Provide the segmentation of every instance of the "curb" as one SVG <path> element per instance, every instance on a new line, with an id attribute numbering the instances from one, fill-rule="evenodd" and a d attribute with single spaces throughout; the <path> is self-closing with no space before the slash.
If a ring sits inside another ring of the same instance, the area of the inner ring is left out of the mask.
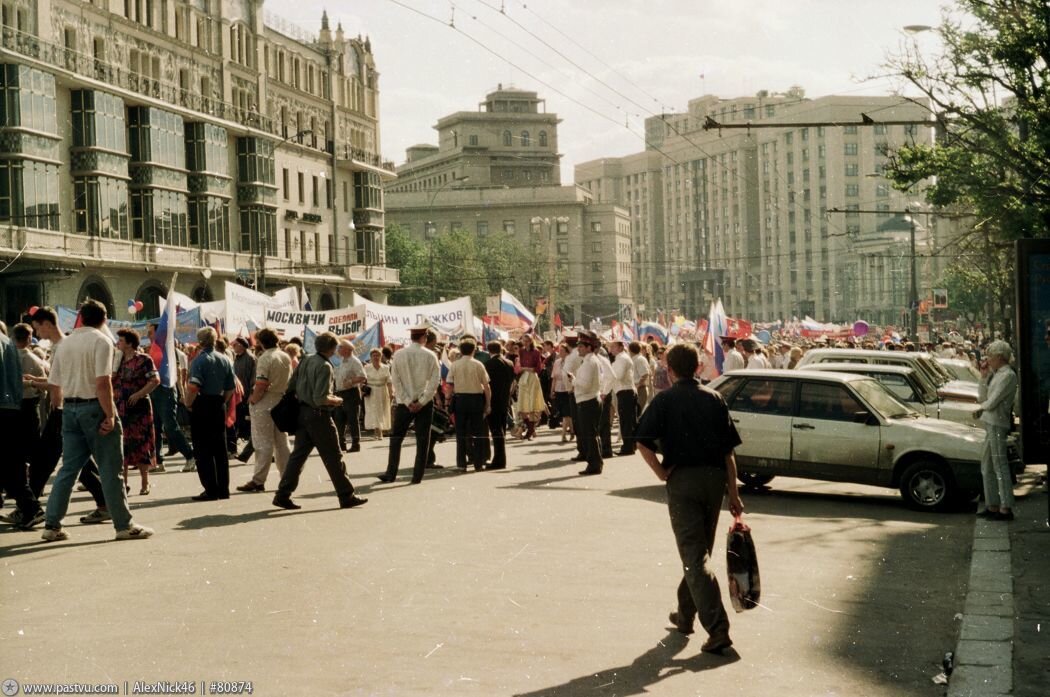
<path id="1" fill-rule="evenodd" d="M 955 668 L 949 683 L 948 697 L 1006 697 L 1013 692 L 1013 659 L 1014 603 L 1011 549 L 1009 526 L 1001 522 L 978 519 L 975 524 L 971 565 L 960 634 L 955 653 Z"/>

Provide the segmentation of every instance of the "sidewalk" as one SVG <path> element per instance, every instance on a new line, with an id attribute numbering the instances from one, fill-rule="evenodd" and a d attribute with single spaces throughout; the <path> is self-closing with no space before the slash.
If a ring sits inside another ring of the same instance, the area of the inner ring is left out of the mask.
<path id="1" fill-rule="evenodd" d="M 1046 467 L 1040 466 L 1028 470 L 1021 478 L 1016 490 L 1015 521 L 1007 524 L 979 519 L 975 523 L 969 584 L 958 644 L 955 653 L 955 670 L 950 679 L 948 697 L 1044 696 L 1050 683 L 1050 529 L 1047 525 Z"/>

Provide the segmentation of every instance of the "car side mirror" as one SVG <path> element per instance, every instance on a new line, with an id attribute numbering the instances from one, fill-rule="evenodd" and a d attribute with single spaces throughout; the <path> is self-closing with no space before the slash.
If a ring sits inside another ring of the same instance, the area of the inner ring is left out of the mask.
<path id="1" fill-rule="evenodd" d="M 878 425 L 878 420 L 874 415 L 867 411 L 862 411 L 854 412 L 854 423 L 869 425 Z"/>

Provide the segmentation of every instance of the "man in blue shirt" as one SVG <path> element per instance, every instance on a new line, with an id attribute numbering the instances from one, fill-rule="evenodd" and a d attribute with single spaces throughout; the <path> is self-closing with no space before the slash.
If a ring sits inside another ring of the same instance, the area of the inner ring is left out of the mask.
<path id="1" fill-rule="evenodd" d="M 0 332 L 0 431 L 10 435 L 6 440 L 13 452 L 4 460 L 2 475 L 3 487 L 9 496 L 15 499 L 20 516 L 11 519 L 21 528 L 27 530 L 43 521 L 40 505 L 30 489 L 27 474 L 28 455 L 25 451 L 29 443 L 28 439 L 19 436 L 25 429 L 25 420 L 22 415 L 23 385 L 21 362 L 16 346 L 4 332 Z"/>
<path id="2" fill-rule="evenodd" d="M 228 357 L 215 351 L 217 334 L 213 328 L 205 327 L 198 330 L 197 337 L 201 350 L 191 365 L 189 385 L 185 399 L 185 405 L 190 411 L 191 431 L 198 475 L 204 490 L 200 495 L 191 498 L 195 501 L 206 501 L 229 498 L 229 458 L 226 441 L 226 406 L 234 392 L 234 374 L 232 364 Z"/>

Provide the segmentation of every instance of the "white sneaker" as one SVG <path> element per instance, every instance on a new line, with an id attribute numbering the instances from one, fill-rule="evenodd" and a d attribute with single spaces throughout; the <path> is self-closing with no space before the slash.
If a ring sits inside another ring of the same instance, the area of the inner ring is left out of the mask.
<path id="1" fill-rule="evenodd" d="M 188 457 L 184 466 L 182 469 L 183 472 L 192 472 L 197 470 L 196 466 L 195 461 L 192 457 Z"/>
<path id="2" fill-rule="evenodd" d="M 68 533 L 61 529 L 52 529 L 48 528 L 43 531 L 41 538 L 46 542 L 60 541 L 69 539 Z"/>
<path id="3" fill-rule="evenodd" d="M 123 530 L 117 531 L 115 540 L 122 540 L 145 539 L 153 535 L 154 531 L 153 529 L 135 524 L 128 528 Z"/>

